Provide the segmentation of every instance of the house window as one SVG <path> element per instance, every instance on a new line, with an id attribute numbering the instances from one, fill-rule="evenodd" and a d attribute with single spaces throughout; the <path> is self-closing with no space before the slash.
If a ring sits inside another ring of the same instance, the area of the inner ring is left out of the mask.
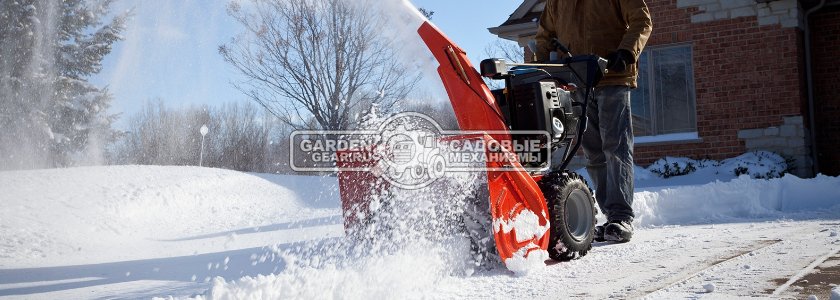
<path id="1" fill-rule="evenodd" d="M 692 49 L 690 45 L 646 49 L 641 55 L 639 61 L 639 67 L 638 88 L 632 91 L 632 107 L 634 132 L 636 136 L 656 136 L 686 133 L 697 133 L 694 85 L 692 62 Z"/>

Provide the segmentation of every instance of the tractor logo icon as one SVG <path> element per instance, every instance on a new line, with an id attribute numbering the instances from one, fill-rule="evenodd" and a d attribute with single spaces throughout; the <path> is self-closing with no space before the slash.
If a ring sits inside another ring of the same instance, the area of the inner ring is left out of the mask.
<path id="1" fill-rule="evenodd" d="M 394 179 L 408 176 L 410 180 L 422 179 L 425 177 L 432 180 L 437 179 L 443 176 L 445 171 L 445 161 L 437 144 L 437 135 L 412 132 L 408 133 L 400 133 L 393 136 L 387 142 L 387 153 L 384 160 L 388 168 L 388 173 Z"/>
<path id="2" fill-rule="evenodd" d="M 403 119 L 397 122 L 397 126 L 393 126 L 382 132 L 381 140 L 384 147 L 380 155 L 381 159 L 373 170 L 374 174 L 385 179 L 398 186 L 411 187 L 426 186 L 444 176 L 446 169 L 446 162 L 439 146 L 440 129 L 433 120 L 422 119 L 422 121 L 430 121 L 432 126 L 418 126 L 419 121 L 403 122 L 407 116 L 403 115 Z"/>

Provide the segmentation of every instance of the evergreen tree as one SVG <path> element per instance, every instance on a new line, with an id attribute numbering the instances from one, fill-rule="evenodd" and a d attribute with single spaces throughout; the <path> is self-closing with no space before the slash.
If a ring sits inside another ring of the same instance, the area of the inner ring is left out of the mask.
<path id="1" fill-rule="evenodd" d="M 106 90 L 90 84 L 86 78 L 102 70 L 101 62 L 110 52 L 113 43 L 120 40 L 127 16 L 123 13 L 103 24 L 113 0 L 2 0 L 0 4 L 0 169 L 56 167 L 73 165 L 103 152 L 105 146 L 115 138 L 116 132 L 110 126 L 117 116 L 106 113 L 113 96 Z"/>

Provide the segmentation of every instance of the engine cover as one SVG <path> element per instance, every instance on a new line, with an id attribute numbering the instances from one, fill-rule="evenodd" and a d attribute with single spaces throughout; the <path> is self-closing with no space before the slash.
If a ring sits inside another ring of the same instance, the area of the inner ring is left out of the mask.
<path id="1" fill-rule="evenodd" d="M 545 79 L 545 75 L 535 72 L 513 76 L 509 79 L 507 91 L 495 91 L 495 95 L 505 118 L 506 123 L 512 131 L 543 131 L 548 133 L 552 140 L 544 142 L 550 143 L 550 148 L 546 147 L 547 151 L 565 146 L 577 133 L 578 118 L 575 109 L 580 109 L 573 106 L 573 97 L 572 92 L 566 90 L 565 86 L 552 79 Z M 515 135 L 513 139 L 526 139 L 532 137 L 525 135 Z"/>

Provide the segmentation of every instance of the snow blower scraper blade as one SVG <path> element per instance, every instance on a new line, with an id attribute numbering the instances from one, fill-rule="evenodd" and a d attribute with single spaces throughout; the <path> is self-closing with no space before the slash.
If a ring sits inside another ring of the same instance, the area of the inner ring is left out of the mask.
<path id="1" fill-rule="evenodd" d="M 512 271 L 519 273 L 526 263 L 538 260 L 541 264 L 548 256 L 546 250 L 549 244 L 549 226 L 548 209 L 542 193 L 537 183 L 522 167 L 517 160 L 496 162 L 488 162 L 488 170 L 504 167 L 514 170 L 489 171 L 487 176 L 489 191 L 488 205 L 493 219 L 493 230 L 497 249 L 501 259 Z M 497 134 L 508 131 L 503 115 L 492 93 L 468 59 L 465 53 L 431 23 L 425 22 L 417 31 L 440 65 L 437 70 L 447 92 L 461 130 L 465 131 L 488 132 L 496 133 L 483 136 L 485 142 L 511 140 L 510 134 Z"/>

